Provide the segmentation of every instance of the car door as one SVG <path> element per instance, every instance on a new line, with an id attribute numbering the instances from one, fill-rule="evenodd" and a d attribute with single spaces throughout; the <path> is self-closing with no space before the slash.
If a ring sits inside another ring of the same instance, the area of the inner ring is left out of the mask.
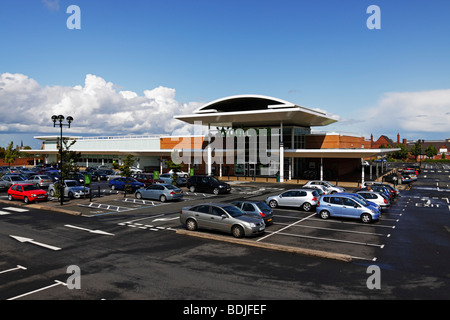
<path id="1" fill-rule="evenodd" d="M 203 228 L 211 228 L 212 222 L 210 218 L 210 206 L 208 205 L 200 205 L 196 207 L 195 206 L 195 210 L 193 214 L 195 218 L 197 221 L 198 227 Z"/>
<path id="2" fill-rule="evenodd" d="M 150 199 L 155 199 L 155 187 L 158 185 L 150 185 L 145 189 L 138 191 L 142 194 L 143 198 Z"/>
<path id="3" fill-rule="evenodd" d="M 296 191 L 291 190 L 289 191 L 283 192 L 279 197 L 279 205 L 282 206 L 294 206 L 295 204 L 296 196 L 295 198 Z"/>
<path id="4" fill-rule="evenodd" d="M 359 217 L 360 207 L 355 201 L 349 198 L 345 197 L 343 197 L 342 200 L 342 205 L 341 216 L 346 217 Z"/>
<path id="5" fill-rule="evenodd" d="M 329 198 L 329 203 L 328 201 L 327 206 L 329 210 L 331 216 L 341 216 L 342 212 L 342 204 L 341 197 L 331 196 Z"/>
<path id="6" fill-rule="evenodd" d="M 14 191 L 13 192 L 13 198 L 23 200 L 24 198 L 23 191 L 23 187 L 20 185 L 16 185 L 16 187 Z"/>
<path id="7" fill-rule="evenodd" d="M 208 191 L 210 183 L 208 177 L 199 177 L 197 180 L 197 186 L 198 190 L 204 192 Z"/>
<path id="8" fill-rule="evenodd" d="M 227 218 L 228 216 L 224 210 L 222 208 L 214 206 L 211 206 L 211 211 L 210 218 L 211 228 L 216 230 L 223 231 L 229 231 L 229 227 L 227 222 Z M 223 215 L 227 216 L 224 219 Z"/>

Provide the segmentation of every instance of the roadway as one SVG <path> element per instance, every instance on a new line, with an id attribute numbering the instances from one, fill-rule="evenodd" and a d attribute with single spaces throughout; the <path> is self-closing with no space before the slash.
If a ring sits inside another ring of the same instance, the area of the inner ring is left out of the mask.
<path id="1" fill-rule="evenodd" d="M 293 185 L 252 184 L 235 185 L 231 194 L 216 196 L 205 194 L 186 194 L 184 201 L 175 203 L 141 202 L 121 194 L 106 194 L 100 198 L 71 201 L 62 207 L 82 215 L 63 214 L 50 207 L 24 206 L 16 202 L 0 201 L 0 299 L 27 300 L 83 299 L 90 300 L 138 300 L 145 299 L 190 301 L 215 299 L 264 300 L 361 299 L 446 299 L 450 298 L 448 269 L 441 264 L 450 258 L 450 221 L 449 190 L 450 174 L 443 165 L 435 165 L 424 170 L 411 189 L 402 191 L 402 196 L 382 216 L 381 221 L 368 225 L 355 221 L 335 219 L 323 221 L 310 212 L 286 208 L 277 208 L 273 225 L 269 226 L 263 236 L 236 242 L 231 236 L 203 231 L 194 233 L 208 238 L 187 235 L 178 220 L 179 210 L 184 206 L 205 201 L 229 201 L 245 198 L 258 201 Z M 381 289 L 369 289 L 366 282 L 369 276 L 368 268 L 375 265 L 381 268 Z M 67 289 L 71 274 L 66 271 L 69 266 L 77 266 L 81 272 L 81 289 Z M 337 259 L 314 253 L 326 253 L 342 255 L 350 259 Z M 289 248 L 308 249 L 312 252 L 290 251 Z"/>

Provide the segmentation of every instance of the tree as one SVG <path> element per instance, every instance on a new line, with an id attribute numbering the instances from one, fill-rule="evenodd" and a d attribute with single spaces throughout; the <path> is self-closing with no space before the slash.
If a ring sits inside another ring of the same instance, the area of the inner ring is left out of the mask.
<path id="1" fill-rule="evenodd" d="M 434 156 L 436 156 L 438 152 L 436 148 L 435 146 L 434 148 L 434 146 L 430 144 L 425 150 L 425 153 L 428 158 L 434 158 Z"/>
<path id="2" fill-rule="evenodd" d="M 396 144 L 396 148 L 400 148 L 401 150 L 393 152 L 392 155 L 393 158 L 398 159 L 404 159 L 408 157 L 408 153 L 409 153 L 407 148 L 406 145 L 402 144 Z"/>
<path id="3" fill-rule="evenodd" d="M 113 164 L 113 168 L 117 170 L 120 170 L 120 175 L 126 178 L 125 188 L 125 192 L 131 193 L 132 192 L 132 188 L 130 184 L 129 178 L 131 177 L 131 167 L 133 166 L 135 159 L 133 155 L 129 154 L 127 154 L 123 160 L 123 164 L 121 165 L 120 165 L 115 162 Z"/>
<path id="4" fill-rule="evenodd" d="M 422 144 L 420 142 L 416 142 L 412 148 L 411 147 L 410 153 L 415 156 L 416 160 L 419 155 L 422 155 Z"/>
<path id="5" fill-rule="evenodd" d="M 4 161 L 9 164 L 9 167 L 11 167 L 11 163 L 14 163 L 17 158 L 19 157 L 19 153 L 16 148 L 13 148 L 13 141 L 11 141 L 7 148 L 5 152 Z"/>

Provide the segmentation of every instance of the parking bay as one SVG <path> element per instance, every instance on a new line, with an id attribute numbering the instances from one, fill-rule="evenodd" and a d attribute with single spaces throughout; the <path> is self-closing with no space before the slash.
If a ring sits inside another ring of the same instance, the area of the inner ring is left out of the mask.
<path id="1" fill-rule="evenodd" d="M 376 261 L 379 250 L 383 249 L 404 211 L 401 197 L 386 211 L 382 215 L 381 219 L 377 222 L 369 224 L 364 224 L 358 220 L 352 220 L 334 219 L 322 220 L 313 212 L 307 212 L 294 208 L 275 208 L 274 213 L 274 223 L 266 227 L 266 232 L 263 236 L 246 238 L 262 247 L 266 244 L 299 248 L 348 255 L 353 259 L 360 259 Z M 166 230 L 175 231 L 184 227 L 179 224 L 179 212 L 182 207 L 205 201 L 230 202 L 238 198 L 246 198 L 250 200 L 262 200 L 268 195 L 252 191 L 250 192 L 241 189 L 233 194 L 216 196 L 209 194 L 198 193 L 194 194 L 186 193 L 184 201 L 178 202 L 168 202 L 162 203 L 158 201 L 117 197 L 112 201 L 105 203 L 94 202 L 82 205 L 90 207 L 89 214 L 83 214 L 90 217 L 115 216 L 119 213 L 122 218 L 117 224 L 122 226 L 155 232 Z M 207 231 L 198 231 L 190 235 L 199 235 L 207 233 L 217 240 L 230 240 L 231 235 L 214 233 Z"/>
<path id="2" fill-rule="evenodd" d="M 425 198 L 416 195 L 412 197 L 406 196 L 398 198 L 388 210 L 384 211 L 379 221 L 369 224 L 364 224 L 358 220 L 342 219 L 334 219 L 322 220 L 313 212 L 305 212 L 295 208 L 275 208 L 274 224 L 267 226 L 265 235 L 245 240 L 252 241 L 263 247 L 267 244 L 272 244 L 348 255 L 355 259 L 375 261 L 389 241 L 403 215 L 407 214 L 407 208 L 418 207 L 424 207 L 428 205 Z M 235 187 L 231 194 L 215 196 L 207 193 L 193 193 L 185 192 L 185 197 L 183 201 L 162 203 L 158 201 L 148 200 L 139 200 L 132 197 L 124 198 L 123 195 L 104 203 L 100 199 L 84 205 L 90 207 L 87 215 L 93 217 L 108 216 L 120 214 L 123 218 L 118 224 L 140 230 L 158 231 L 167 230 L 178 230 L 183 229 L 179 222 L 179 212 L 182 207 L 202 202 L 230 202 L 237 199 L 264 200 L 267 195 L 279 193 L 279 189 L 247 187 L 242 185 Z M 218 240 L 229 240 L 233 236 L 206 231 L 199 231 L 191 234 L 196 235 L 207 234 L 213 236 Z M 431 208 L 436 201 L 430 197 L 432 201 Z"/>

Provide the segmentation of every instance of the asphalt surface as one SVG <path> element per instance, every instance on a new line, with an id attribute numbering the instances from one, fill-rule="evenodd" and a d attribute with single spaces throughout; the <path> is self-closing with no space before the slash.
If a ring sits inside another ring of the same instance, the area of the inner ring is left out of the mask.
<path id="1" fill-rule="evenodd" d="M 251 184 L 235 185 L 232 194 L 215 197 L 207 194 L 186 194 L 183 202 L 161 204 L 157 201 L 140 203 L 122 194 L 105 194 L 99 198 L 69 201 L 61 207 L 55 200 L 44 204 L 25 206 L 17 202 L 0 201 L 0 299 L 29 300 L 81 299 L 86 300 L 140 300 L 179 301 L 174 311 L 176 315 L 191 302 L 225 300 L 255 301 L 360 299 L 450 299 L 449 273 L 445 263 L 450 257 L 450 223 L 449 190 L 450 174 L 442 166 L 423 173 L 410 190 L 402 190 L 402 195 L 383 216 L 383 220 L 368 226 L 352 221 L 333 220 L 324 222 L 311 213 L 285 208 L 275 209 L 275 222 L 262 237 L 237 240 L 228 235 L 205 231 L 188 234 L 178 221 L 179 210 L 184 206 L 207 201 L 230 201 L 236 199 L 261 199 L 280 192 L 286 185 Z M 68 266 L 78 266 L 81 271 L 81 289 L 68 289 L 69 277 Z M 380 288 L 369 288 L 368 279 L 375 279 Z M 373 265 L 379 268 L 378 278 L 371 278 Z M 21 243 L 16 237 L 27 238 Z M 282 308 L 275 304 L 272 311 Z"/>

